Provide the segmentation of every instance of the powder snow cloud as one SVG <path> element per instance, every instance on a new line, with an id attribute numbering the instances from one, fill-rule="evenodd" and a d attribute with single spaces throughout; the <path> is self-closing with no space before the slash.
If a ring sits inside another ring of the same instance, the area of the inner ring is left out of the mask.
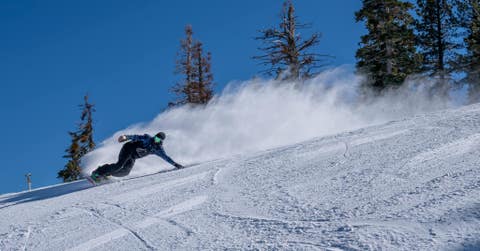
<path id="1" fill-rule="evenodd" d="M 101 143 L 95 150 L 82 159 L 88 173 L 101 164 L 115 162 L 122 144 L 117 143 L 116 139 L 123 134 L 148 134 L 153 135 L 159 131 L 163 131 L 168 135 L 164 145 L 166 152 L 176 161 L 182 164 L 194 163 L 267 149 L 295 143 L 318 137 L 356 129 L 438 109 L 453 106 L 446 100 L 428 98 L 424 86 L 428 86 L 428 81 L 406 83 L 404 88 L 374 101 L 360 103 L 357 99 L 357 90 L 362 77 L 355 75 L 349 67 L 339 67 L 325 71 L 316 77 L 308 81 L 300 88 L 288 83 L 280 83 L 271 79 L 253 79 L 241 82 L 232 82 L 205 107 L 193 107 L 185 106 L 171 109 L 161 113 L 150 122 L 133 125 L 116 133 Z M 136 162 L 132 174 L 137 175 L 149 173 L 170 167 L 156 156 L 149 156 Z"/>

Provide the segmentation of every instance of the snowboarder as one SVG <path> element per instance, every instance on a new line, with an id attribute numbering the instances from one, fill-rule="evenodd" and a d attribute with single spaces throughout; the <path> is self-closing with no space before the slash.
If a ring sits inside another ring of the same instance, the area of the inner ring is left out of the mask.
<path id="1" fill-rule="evenodd" d="M 93 171 L 90 177 L 97 183 L 108 176 L 122 177 L 128 175 L 133 167 L 136 159 L 144 157 L 150 154 L 155 154 L 165 160 L 176 168 L 183 168 L 183 166 L 172 160 L 165 152 L 162 145 L 166 137 L 165 132 L 159 132 L 153 137 L 147 134 L 141 135 L 122 135 L 117 139 L 121 143 L 130 140 L 130 141 L 124 144 L 119 154 L 118 162 L 111 164 L 106 164 L 99 167 Z"/>

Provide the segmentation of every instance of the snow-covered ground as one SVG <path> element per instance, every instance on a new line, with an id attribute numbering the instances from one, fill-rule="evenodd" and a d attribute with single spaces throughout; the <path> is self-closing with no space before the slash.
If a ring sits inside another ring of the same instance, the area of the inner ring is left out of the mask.
<path id="1" fill-rule="evenodd" d="M 480 105 L 475 105 L 453 110 L 447 110 L 375 126 L 256 153 L 203 163 L 185 169 L 116 182 L 92 188 L 84 181 L 44 188 L 25 193 L 0 195 L 0 250 L 210 250 L 214 249 L 285 250 L 480 250 Z"/>

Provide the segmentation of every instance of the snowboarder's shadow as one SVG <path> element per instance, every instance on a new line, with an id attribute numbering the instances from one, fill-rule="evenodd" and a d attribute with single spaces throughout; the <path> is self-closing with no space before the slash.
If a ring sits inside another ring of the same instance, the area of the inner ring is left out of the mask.
<path id="1" fill-rule="evenodd" d="M 68 183 L 37 189 L 35 190 L 22 192 L 9 195 L 8 194 L 0 197 L 0 209 L 24 203 L 41 200 L 47 199 L 60 196 L 74 192 L 90 188 L 92 187 L 90 183 L 84 179 Z"/>

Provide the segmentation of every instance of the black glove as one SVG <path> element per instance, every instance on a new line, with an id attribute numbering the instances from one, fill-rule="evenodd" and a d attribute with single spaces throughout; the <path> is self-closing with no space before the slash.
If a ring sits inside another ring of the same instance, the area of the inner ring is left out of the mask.
<path id="1" fill-rule="evenodd" d="M 174 167 L 175 165 L 175 168 L 183 168 L 185 167 L 177 163 L 175 163 Z"/>

